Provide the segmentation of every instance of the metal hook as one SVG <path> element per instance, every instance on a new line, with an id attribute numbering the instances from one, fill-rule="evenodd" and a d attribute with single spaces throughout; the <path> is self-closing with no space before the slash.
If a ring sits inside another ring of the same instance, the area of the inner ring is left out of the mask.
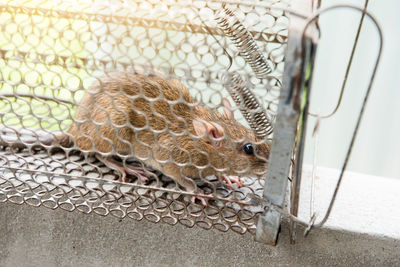
<path id="1" fill-rule="evenodd" d="M 302 52 L 303 60 L 305 60 L 305 50 L 306 46 L 305 41 L 306 40 L 305 35 L 306 31 L 311 24 L 322 14 L 326 12 L 334 9 L 345 8 L 351 8 L 362 12 L 368 16 L 372 21 L 376 27 L 378 31 L 379 39 L 379 48 L 372 74 L 363 100 L 362 105 L 357 121 L 345 159 L 331 200 L 329 204 L 328 208 L 322 220 L 318 223 L 314 224 L 305 231 L 304 235 L 308 234 L 312 227 L 322 227 L 326 222 L 331 212 L 336 199 L 339 188 L 343 179 L 343 174 L 346 169 L 359 128 L 364 112 L 365 108 L 372 86 L 376 73 L 381 57 L 383 45 L 383 36 L 382 31 L 379 25 L 376 20 L 366 9 L 351 5 L 335 5 L 320 10 L 316 12 L 313 16 L 309 18 L 303 30 L 302 35 Z M 304 135 L 300 142 L 300 146 L 304 147 Z M 304 73 L 305 64 L 301 66 L 301 73 Z M 295 178 L 301 179 L 301 173 L 297 173 L 298 177 Z M 303 116 L 303 122 L 304 122 L 306 116 Z M 307 126 L 303 123 L 303 128 Z M 307 97 L 309 99 L 309 93 Z M 301 157 L 303 155 L 297 155 Z"/>

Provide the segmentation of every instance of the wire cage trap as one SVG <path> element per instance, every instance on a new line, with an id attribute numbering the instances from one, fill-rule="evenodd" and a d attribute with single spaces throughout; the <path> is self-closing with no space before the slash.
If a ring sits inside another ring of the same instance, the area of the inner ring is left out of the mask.
<path id="1" fill-rule="evenodd" d="M 125 1 L 109 3 L 105 1 L 61 1 L 55 6 L 54 2 L 14 1 L 1 5 L 0 63 L 1 67 L 0 104 L 1 131 L 0 144 L 0 201 L 96 214 L 183 225 L 253 234 L 257 240 L 275 244 L 282 214 L 301 224 L 296 215 L 301 153 L 297 154 L 294 175 L 289 174 L 293 152 L 303 150 L 294 143 L 302 139 L 297 130 L 300 116 L 305 109 L 303 93 L 313 70 L 304 70 L 313 63 L 318 36 L 315 11 L 319 6 L 318 1 L 290 1 L 270 0 L 253 2 L 231 1 L 172 1 Z M 289 175 L 292 180 L 291 212 L 287 212 L 284 206 Z"/>

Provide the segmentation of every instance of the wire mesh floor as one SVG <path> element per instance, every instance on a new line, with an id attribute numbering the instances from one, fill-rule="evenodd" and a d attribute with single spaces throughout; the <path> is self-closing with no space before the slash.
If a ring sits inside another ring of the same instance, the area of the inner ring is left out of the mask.
<path id="1" fill-rule="evenodd" d="M 16 153 L 7 148 L 0 151 L 0 196 L 0 202 L 10 202 L 18 204 L 26 204 L 37 207 L 42 206 L 52 209 L 60 208 L 69 211 L 77 210 L 84 213 L 93 213 L 104 216 L 111 215 L 120 218 L 128 217 L 137 220 L 145 219 L 152 222 L 157 222 L 161 221 L 173 225 L 179 223 L 189 227 L 198 226 L 205 229 L 215 228 L 221 231 L 226 231 L 230 229 L 241 234 L 248 232 L 254 234 L 256 216 L 263 211 L 263 207 L 252 204 L 249 196 L 253 194 L 262 195 L 263 185 L 258 180 L 251 178 L 245 178 L 244 187 L 232 191 L 221 185 L 217 185 L 216 197 L 209 201 L 206 207 L 190 202 L 190 196 L 175 191 L 176 185 L 174 181 L 162 175 L 159 180 L 162 184 L 158 186 L 156 180 L 143 184 L 136 181 L 129 183 L 118 182 L 119 175 L 92 157 L 87 157 L 77 152 L 70 153 L 56 152 L 50 156 L 45 150 L 37 151 L 32 156 L 27 149 Z M 207 186 L 199 182 L 199 186 L 207 193 Z M 211 176 L 210 182 L 218 183 L 216 179 Z"/>

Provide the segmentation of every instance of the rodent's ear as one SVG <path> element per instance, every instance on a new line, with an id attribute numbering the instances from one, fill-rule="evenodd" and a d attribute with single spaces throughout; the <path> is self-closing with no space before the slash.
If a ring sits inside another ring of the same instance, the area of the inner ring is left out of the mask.
<path id="1" fill-rule="evenodd" d="M 231 109 L 232 107 L 229 100 L 226 98 L 222 98 L 223 110 L 223 114 L 229 118 L 229 119 L 233 119 L 234 117 L 234 115 Z"/>
<path id="2" fill-rule="evenodd" d="M 212 137 L 215 139 L 220 139 L 225 136 L 224 128 L 217 123 L 213 122 L 211 122 L 201 119 L 197 118 L 193 120 L 193 122 L 194 130 L 198 136 L 203 136 L 208 135 L 208 137 Z M 223 141 L 219 140 L 215 142 L 217 143 L 215 144 L 220 145 Z"/>

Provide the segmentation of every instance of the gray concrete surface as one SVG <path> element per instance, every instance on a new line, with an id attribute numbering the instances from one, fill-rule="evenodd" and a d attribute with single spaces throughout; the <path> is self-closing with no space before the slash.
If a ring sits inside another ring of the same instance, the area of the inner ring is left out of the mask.
<path id="1" fill-rule="evenodd" d="M 190 229 L 180 225 L 172 226 L 161 224 L 155 224 L 145 221 L 138 222 L 131 219 L 119 220 L 113 216 L 103 217 L 96 215 L 87 215 L 77 212 L 70 213 L 62 210 L 51 210 L 42 207 L 36 208 L 24 205 L 20 206 L 8 203 L 0 203 L 0 210 L 0 266 L 400 266 L 400 240 L 391 239 L 324 229 L 314 231 L 305 239 L 300 236 L 296 245 L 289 245 L 287 226 L 283 226 L 278 246 L 272 247 L 254 242 L 251 235 L 242 236 L 232 232 L 224 233 L 214 230 L 206 231 L 199 228 Z"/>

